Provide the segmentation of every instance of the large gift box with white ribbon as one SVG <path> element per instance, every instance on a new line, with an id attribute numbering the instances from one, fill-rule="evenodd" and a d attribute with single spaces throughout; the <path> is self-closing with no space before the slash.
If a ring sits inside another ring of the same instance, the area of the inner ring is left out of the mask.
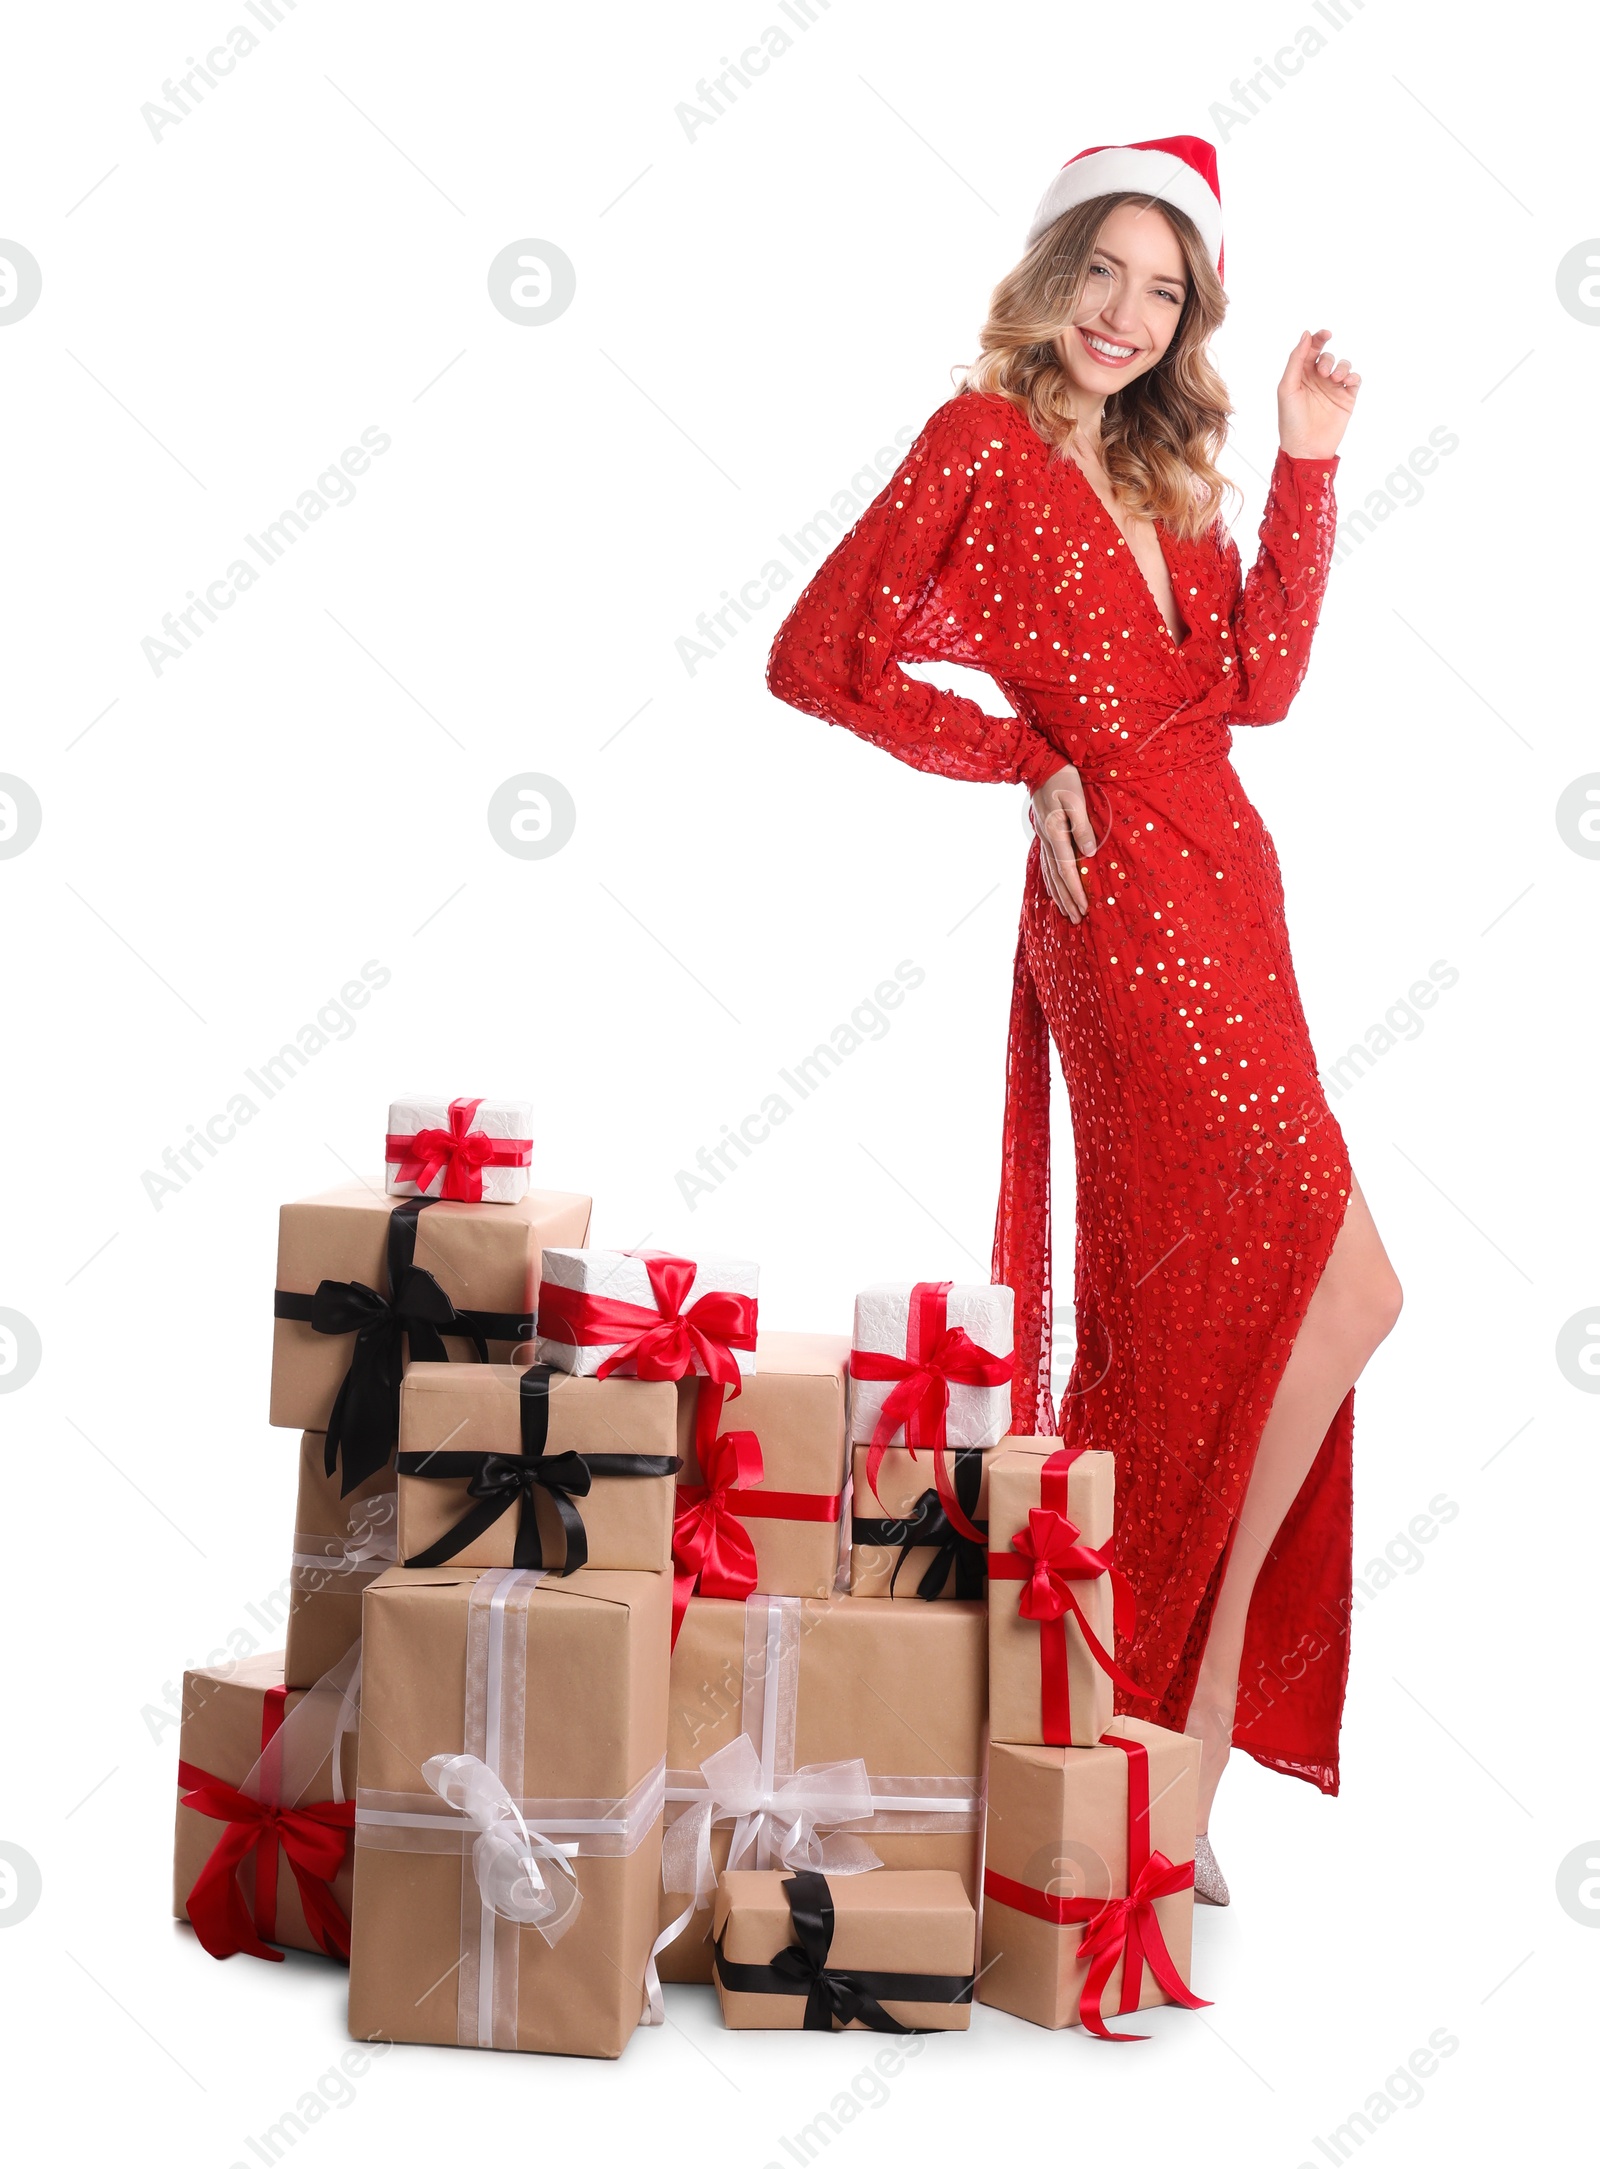
<path id="1" fill-rule="evenodd" d="M 394 1196 L 422 1195 L 466 1202 L 514 1203 L 528 1192 L 532 1146 L 532 1108 L 529 1102 L 502 1099 L 411 1096 L 390 1102 L 385 1149 L 387 1191 Z"/>
<path id="2" fill-rule="evenodd" d="M 307 1431 L 301 1438 L 296 1514 L 284 1656 L 285 1679 L 290 1687 L 309 1688 L 360 1640 L 362 1592 L 396 1557 L 396 1497 L 393 1465 L 384 1466 L 346 1495 L 342 1493 L 337 1467 L 330 1467 L 325 1433 Z"/>
<path id="3" fill-rule="evenodd" d="M 1018 1439 L 989 1457 L 989 1661 L 991 1736 L 996 1740 L 1088 1747 L 1097 1743 L 1113 1716 L 1113 1689 L 1136 1685 L 1116 1664 L 1115 1639 L 1133 1633 L 1131 1589 L 1112 1561 L 1114 1469 L 1110 1453 L 1061 1448 L 1054 1440 Z"/>
<path id="4" fill-rule="evenodd" d="M 671 1580 L 664 1574 L 582 1570 L 564 1579 L 535 1570 L 395 1567 L 366 1594 L 349 2024 L 354 2037 L 608 2057 L 619 2055 L 650 2004 L 650 1956 L 658 1921 Z"/>
<path id="5" fill-rule="evenodd" d="M 510 1206 L 389 1198 L 372 1185 L 356 1182 L 280 1208 L 270 1415 L 272 1425 L 329 1432 L 346 1487 L 352 1489 L 392 1457 L 397 1432 L 399 1379 L 405 1360 L 510 1361 L 513 1347 L 531 1337 L 543 1249 L 583 1241 L 588 1231 L 590 1199 L 578 1194 L 534 1190 Z"/>
<path id="6" fill-rule="evenodd" d="M 184 1673 L 174 1863 L 174 1912 L 190 1921 L 205 1949 L 218 1959 L 240 1953 L 276 1960 L 283 1946 L 342 1958 L 348 1954 L 356 1756 L 354 1659 L 307 1692 L 285 1689 L 282 1652 L 271 1652 Z"/>
<path id="7" fill-rule="evenodd" d="M 1115 2028 L 1115 2016 L 1162 2003 L 1199 2004 L 1189 1986 L 1200 1741 L 1136 1719 L 1117 1718 L 1097 1747 L 994 1744 L 990 1753 L 979 2001 L 1050 2028 L 1081 2024 L 1105 2038 L 1141 2038 Z"/>
<path id="8" fill-rule="evenodd" d="M 964 2030 L 969 2027 L 976 1928 L 974 1910 L 960 1877 L 949 1871 L 883 1869 L 863 1877 L 829 1877 L 816 1872 L 730 1871 L 719 1881 L 714 1910 L 715 1976 L 724 2022 L 731 2029 L 922 2031 Z"/>
<path id="9" fill-rule="evenodd" d="M 540 1295 L 538 1359 L 578 1375 L 616 1374 L 656 1380 L 706 1374 L 732 1385 L 740 1374 L 754 1371 L 759 1268 L 752 1261 L 724 1257 L 686 1258 L 671 1253 L 557 1246 L 546 1249 Z"/>
<path id="10" fill-rule="evenodd" d="M 717 1875 L 727 1868 L 817 1868 L 832 1876 L 883 1867 L 951 1869 L 975 1902 L 986 1705 L 986 1629 L 981 1603 L 899 1605 L 845 1596 L 819 1600 L 758 1595 L 742 1602 L 695 1597 L 690 1602 L 672 1656 L 661 1928 L 678 1927 L 659 1957 L 664 1981 L 711 1981 L 711 1902 Z"/>
<path id="11" fill-rule="evenodd" d="M 543 1366 L 416 1364 L 402 1379 L 398 1479 L 400 1561 L 408 1565 L 543 1566 L 565 1573 L 581 1567 L 662 1572 L 670 1563 L 678 1456 L 676 1388 L 669 1382 L 581 1378 Z"/>
<path id="12" fill-rule="evenodd" d="M 683 1461 L 673 1545 L 678 1613 L 692 1592 L 738 1599 L 755 1592 L 816 1597 L 833 1591 L 838 1567 L 845 1454 L 848 1343 L 842 1336 L 762 1332 L 756 1341 L 756 1369 L 734 1397 L 712 1379 L 685 1379 L 678 1387 L 678 1448 Z"/>
<path id="13" fill-rule="evenodd" d="M 1013 1296 L 1010 1288 L 995 1285 L 926 1282 L 881 1284 L 861 1291 L 856 1298 L 852 1339 L 852 1442 L 881 1446 L 993 1446 L 1010 1430 L 1013 1356 Z"/>

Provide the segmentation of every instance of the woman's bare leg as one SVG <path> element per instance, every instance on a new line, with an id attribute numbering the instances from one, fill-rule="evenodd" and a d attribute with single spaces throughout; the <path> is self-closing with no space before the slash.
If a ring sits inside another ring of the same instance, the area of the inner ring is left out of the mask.
<path id="1" fill-rule="evenodd" d="M 1358 1184 L 1353 1181 L 1345 1219 L 1294 1343 L 1265 1425 L 1214 1609 L 1185 1731 L 1202 1741 L 1198 1830 L 1207 1833 L 1212 1803 L 1229 1755 L 1248 1610 L 1258 1574 L 1345 1396 L 1400 1314 L 1401 1290 Z"/>

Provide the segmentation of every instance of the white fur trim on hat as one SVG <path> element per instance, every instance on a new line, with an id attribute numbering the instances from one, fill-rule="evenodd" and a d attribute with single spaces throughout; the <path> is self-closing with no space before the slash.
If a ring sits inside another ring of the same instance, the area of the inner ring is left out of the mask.
<path id="1" fill-rule="evenodd" d="M 1100 150 L 1066 164 L 1051 182 L 1038 206 L 1025 243 L 1029 248 L 1064 211 L 1103 195 L 1132 191 L 1162 199 L 1192 218 L 1214 261 L 1222 255 L 1223 237 L 1221 203 L 1196 168 L 1171 152 L 1133 147 L 1114 147 Z"/>

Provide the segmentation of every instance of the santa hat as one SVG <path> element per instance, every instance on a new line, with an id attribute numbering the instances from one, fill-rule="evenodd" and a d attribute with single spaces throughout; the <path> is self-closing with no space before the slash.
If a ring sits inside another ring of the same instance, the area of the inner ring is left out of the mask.
<path id="1" fill-rule="evenodd" d="M 1177 136 L 1121 146 L 1093 147 L 1077 154 L 1057 174 L 1039 203 L 1025 243 L 1029 248 L 1064 211 L 1098 197 L 1128 191 L 1159 198 L 1191 218 L 1215 261 L 1220 278 L 1223 268 L 1223 233 L 1216 151 L 1208 141 L 1192 136 Z"/>

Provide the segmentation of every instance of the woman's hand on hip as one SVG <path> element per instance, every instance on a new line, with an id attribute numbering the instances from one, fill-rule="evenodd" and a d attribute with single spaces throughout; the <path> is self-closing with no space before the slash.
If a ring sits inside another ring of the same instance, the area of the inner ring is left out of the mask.
<path id="1" fill-rule="evenodd" d="M 1054 903 L 1073 924 L 1079 923 L 1090 908 L 1077 863 L 1078 854 L 1093 855 L 1097 844 L 1088 815 L 1082 781 L 1077 769 L 1069 765 L 1055 772 L 1031 796 L 1032 821 L 1040 842 L 1040 863 L 1046 887 Z"/>

